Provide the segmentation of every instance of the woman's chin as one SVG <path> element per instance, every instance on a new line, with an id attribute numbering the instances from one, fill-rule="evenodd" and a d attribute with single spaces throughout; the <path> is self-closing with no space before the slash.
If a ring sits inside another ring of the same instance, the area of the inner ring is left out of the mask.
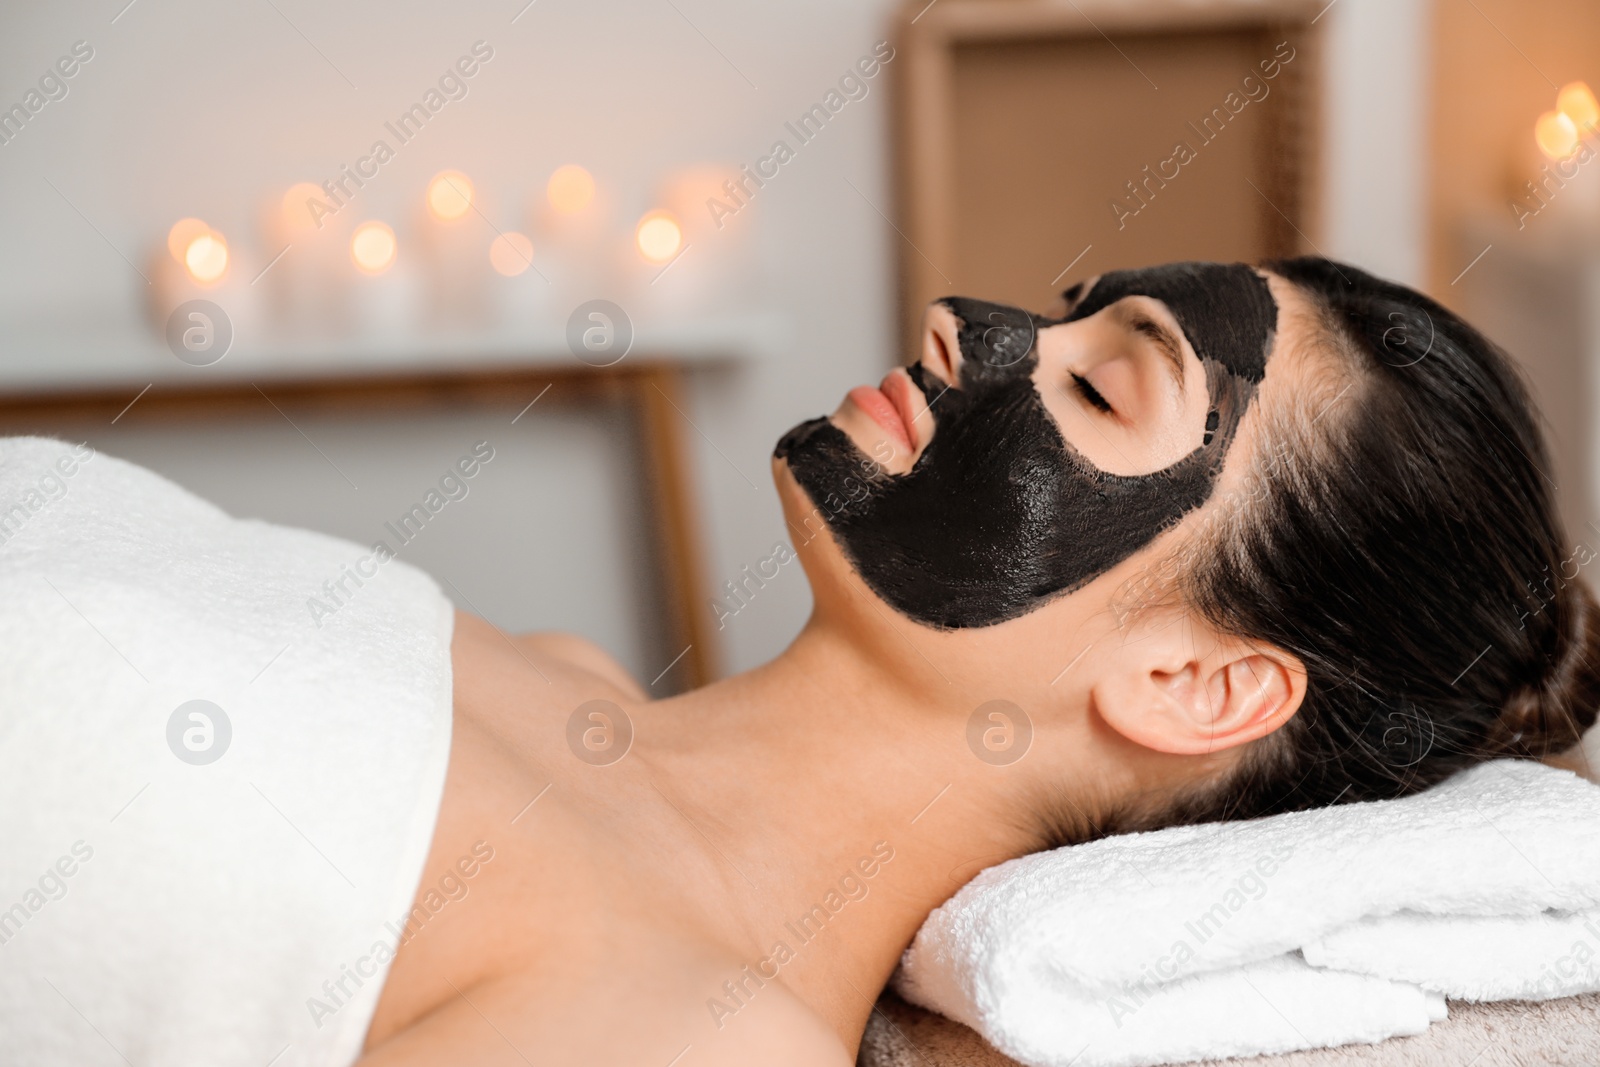
<path id="1" fill-rule="evenodd" d="M 818 506 L 811 501 L 806 491 L 800 484 L 784 456 L 774 454 L 770 461 L 773 481 L 777 490 L 785 521 L 792 527 Z"/>

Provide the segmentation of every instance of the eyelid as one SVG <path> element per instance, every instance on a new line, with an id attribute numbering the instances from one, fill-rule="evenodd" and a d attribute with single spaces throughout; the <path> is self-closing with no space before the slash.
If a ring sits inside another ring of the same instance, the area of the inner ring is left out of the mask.
<path id="1" fill-rule="evenodd" d="M 1088 379 L 1081 375 L 1074 372 L 1070 374 L 1074 387 L 1083 399 L 1102 413 L 1114 415 L 1116 411 L 1100 392 Z"/>

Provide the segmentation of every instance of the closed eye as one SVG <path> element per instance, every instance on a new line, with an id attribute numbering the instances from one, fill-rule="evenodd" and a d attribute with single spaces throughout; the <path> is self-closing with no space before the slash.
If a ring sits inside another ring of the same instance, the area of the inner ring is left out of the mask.
<path id="1" fill-rule="evenodd" d="M 1071 376 L 1075 390 L 1092 406 L 1104 413 L 1113 413 L 1113 408 L 1100 392 L 1085 378 L 1073 372 Z"/>

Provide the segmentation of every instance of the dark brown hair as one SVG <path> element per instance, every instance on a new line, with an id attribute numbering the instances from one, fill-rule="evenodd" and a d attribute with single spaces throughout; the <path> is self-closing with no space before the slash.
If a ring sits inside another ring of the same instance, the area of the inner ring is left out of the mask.
<path id="1" fill-rule="evenodd" d="M 1226 783 L 1190 799 L 1164 822 L 1241 818 L 1335 803 L 1397 797 L 1426 787 L 1471 764 L 1499 756 L 1542 757 L 1574 746 L 1600 708 L 1600 609 L 1579 572 L 1595 553 L 1564 545 L 1552 498 L 1548 463 L 1527 392 L 1507 356 L 1459 317 L 1420 293 L 1323 258 L 1305 257 L 1265 265 L 1304 293 L 1316 309 L 1312 343 L 1327 351 L 1346 380 L 1344 393 L 1298 415 L 1302 440 L 1283 449 L 1297 461 L 1260 464 L 1252 476 L 1268 483 L 1240 507 L 1226 508 L 1179 579 L 1180 596 L 1220 630 L 1277 646 L 1300 658 L 1309 676 L 1304 703 L 1282 730 L 1255 743 Z"/>

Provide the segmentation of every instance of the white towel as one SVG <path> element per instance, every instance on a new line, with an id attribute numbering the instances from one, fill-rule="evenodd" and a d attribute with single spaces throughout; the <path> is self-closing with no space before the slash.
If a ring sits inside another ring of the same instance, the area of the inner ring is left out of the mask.
<path id="1" fill-rule="evenodd" d="M 1314 966 L 1388 977 L 1446 991 L 1454 999 L 1475 1001 L 1552 999 L 1600 989 L 1600 912 L 1549 912 L 1528 916 L 1445 916 L 1407 911 L 1354 923 L 1302 947 L 1305 960 Z"/>
<path id="2" fill-rule="evenodd" d="M 399 561 L 386 562 L 360 587 L 345 578 L 341 607 L 322 617 L 307 608 L 371 550 L 310 532 L 235 519 L 145 469 L 52 440 L 0 438 L 0 1049 L 5 1063 L 333 1067 L 356 1059 L 421 875 L 442 793 L 451 729 L 450 605 L 427 576 Z M 192 700 L 207 700 L 223 714 L 201 707 L 173 715 Z"/>
<path id="3" fill-rule="evenodd" d="M 1600 788 L 1569 773 L 1530 762 L 1502 760 L 1478 766 L 1412 798 L 1112 837 L 1014 860 L 982 873 L 930 916 L 905 954 L 894 981 L 903 997 L 975 1028 L 998 1048 L 1031 1067 L 1127 1067 L 1342 1044 L 1420 1032 L 1444 1013 L 1443 998 L 1548 998 L 1600 988 Z"/>

